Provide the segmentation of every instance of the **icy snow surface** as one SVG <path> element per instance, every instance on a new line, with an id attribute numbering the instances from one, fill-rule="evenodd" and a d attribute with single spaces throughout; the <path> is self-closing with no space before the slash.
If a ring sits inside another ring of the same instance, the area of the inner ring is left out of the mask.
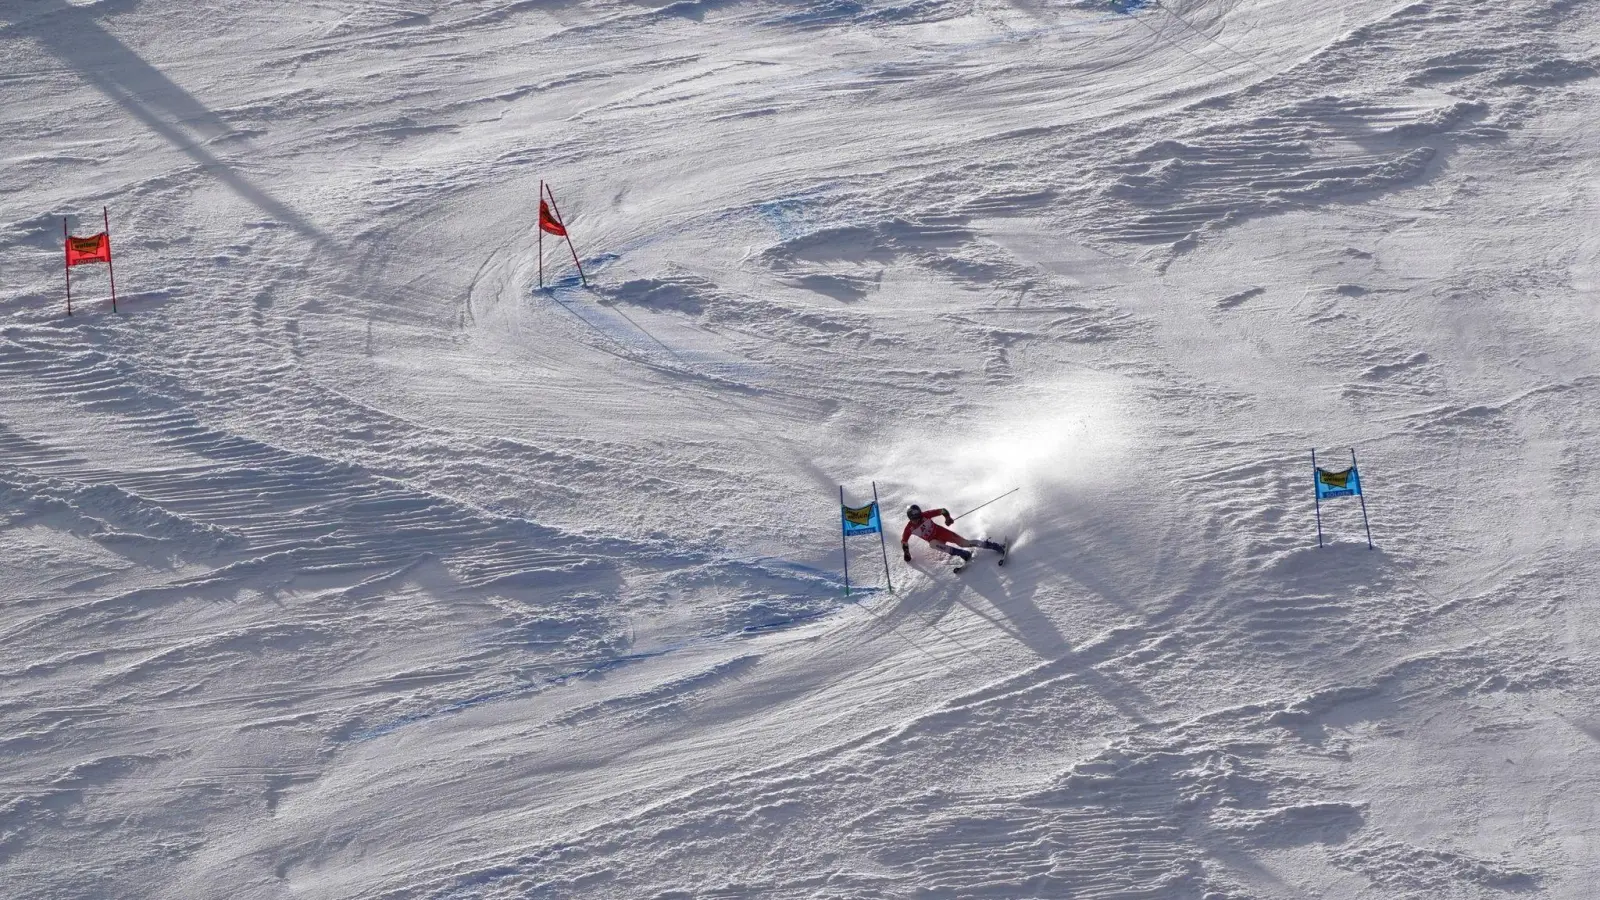
<path id="1" fill-rule="evenodd" d="M 1587 898 L 1600 871 L 1600 670 L 1593 657 L 1600 424 L 1595 223 L 1600 222 L 1600 3 L 1593 0 L 1089 0 L 251 1 L 8 0 L 0 9 L 0 895 L 22 898 Z M 1015 486 L 1022 491 L 957 523 L 967 534 L 1014 538 L 1007 568 L 984 556 L 960 578 L 920 542 L 906 565 L 894 546 L 907 502 L 964 510 Z M 1354 500 L 1324 505 L 1328 547 L 1316 548 L 1309 449 L 1336 463 L 1358 450 L 1377 549 L 1369 551 Z M 74 269 L 75 316 L 62 315 L 61 223 L 91 235 L 109 206 L 121 313 L 110 312 L 104 268 Z M 889 516 L 889 592 L 876 540 L 852 539 L 852 597 L 839 576 L 838 486 L 865 503 L 875 482 Z M 533 226 L 539 180 L 551 182 L 591 279 L 577 283 L 565 247 L 547 238 L 542 292 Z"/>

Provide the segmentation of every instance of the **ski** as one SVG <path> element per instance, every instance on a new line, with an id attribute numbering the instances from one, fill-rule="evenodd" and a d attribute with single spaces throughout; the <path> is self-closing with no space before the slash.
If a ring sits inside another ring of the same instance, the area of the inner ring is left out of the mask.
<path id="1" fill-rule="evenodd" d="M 1001 544 L 997 552 L 1001 555 L 997 565 L 1004 566 L 1009 554 L 1009 547 L 1010 539 L 1009 535 Z M 965 559 L 952 570 L 953 573 L 958 574 L 962 572 L 970 565 L 976 554 L 974 553 Z M 993 549 L 992 542 L 988 542 L 986 545 L 989 549 Z"/>

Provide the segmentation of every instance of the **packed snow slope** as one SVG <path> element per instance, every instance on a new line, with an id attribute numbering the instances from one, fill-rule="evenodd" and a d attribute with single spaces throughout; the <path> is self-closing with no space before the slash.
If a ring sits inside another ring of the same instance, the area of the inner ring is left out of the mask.
<path id="1" fill-rule="evenodd" d="M 1600 3 L 1589 0 L 1167 0 L 1157 3 L 901 0 L 246 2 L 9 0 L 0 14 L 0 895 L 33 898 L 1586 898 L 1600 864 L 1600 682 L 1594 544 L 1600 533 L 1600 354 L 1596 350 Z M 1014 539 L 1008 566 L 984 556 L 960 577 L 920 542 L 905 565 L 895 544 L 906 503 L 965 510 L 1014 487 L 1020 492 L 956 523 L 966 534 Z M 61 226 L 96 233 L 109 206 L 120 312 L 110 311 L 104 268 L 74 268 L 74 316 L 63 315 Z M 876 484 L 890 523 L 887 588 L 876 539 L 851 540 L 852 596 L 839 574 L 838 489 L 863 504 Z M 1368 549 L 1356 500 L 1325 503 L 1317 548 L 1309 451 L 1335 468 L 1357 449 L 1376 549 Z M 540 180 L 552 185 L 589 279 L 547 235 L 542 290 L 534 224 Z"/>

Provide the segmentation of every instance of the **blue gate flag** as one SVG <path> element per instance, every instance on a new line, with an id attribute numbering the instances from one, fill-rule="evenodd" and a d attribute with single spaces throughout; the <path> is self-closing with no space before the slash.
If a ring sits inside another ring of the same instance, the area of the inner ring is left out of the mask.
<path id="1" fill-rule="evenodd" d="M 1340 471 L 1332 471 L 1316 467 L 1316 486 L 1317 500 L 1341 497 L 1358 496 L 1362 494 L 1358 470 L 1353 464 L 1350 468 Z"/>
<path id="2" fill-rule="evenodd" d="M 1310 452 L 1314 471 L 1315 505 L 1317 521 L 1318 547 L 1324 546 L 1321 519 L 1321 500 L 1354 496 L 1359 500 L 1369 549 L 1373 549 L 1370 524 L 1360 479 L 1355 450 L 1351 447 L 1351 466 L 1342 470 L 1331 470 L 1320 467 L 1317 463 L 1315 448 Z"/>
<path id="3" fill-rule="evenodd" d="M 866 506 L 860 507 L 854 507 L 842 506 L 842 526 L 844 535 L 852 536 L 881 533 L 881 522 L 877 503 L 875 501 Z"/>

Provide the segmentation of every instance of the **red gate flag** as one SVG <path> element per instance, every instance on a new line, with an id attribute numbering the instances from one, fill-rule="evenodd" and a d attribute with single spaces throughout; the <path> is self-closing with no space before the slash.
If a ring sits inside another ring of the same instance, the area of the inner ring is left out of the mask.
<path id="1" fill-rule="evenodd" d="M 559 207 L 552 191 L 545 182 L 541 180 L 537 237 L 538 241 L 539 273 L 539 283 L 542 290 L 544 286 L 542 240 L 544 232 L 565 238 L 583 286 L 587 288 L 587 281 L 573 243 L 563 222 Z"/>
<path id="2" fill-rule="evenodd" d="M 559 236 L 566 236 L 567 232 L 564 226 L 551 211 L 547 203 L 541 198 L 539 210 L 539 228 L 543 231 Z"/>
<path id="3" fill-rule="evenodd" d="M 63 232 L 65 256 L 64 272 L 66 280 L 66 314 L 72 316 L 70 271 L 72 267 L 80 264 L 102 262 L 107 265 L 110 282 L 112 310 L 117 312 L 116 290 L 109 235 L 109 211 L 104 206 L 102 210 L 105 230 L 97 234 L 86 237 L 71 236 L 67 218 L 63 216 Z"/>
<path id="4" fill-rule="evenodd" d="M 103 232 L 92 236 L 84 237 L 67 236 L 66 241 L 66 265 L 70 267 L 86 263 L 102 262 L 111 263 L 111 252 L 108 232 Z"/>

